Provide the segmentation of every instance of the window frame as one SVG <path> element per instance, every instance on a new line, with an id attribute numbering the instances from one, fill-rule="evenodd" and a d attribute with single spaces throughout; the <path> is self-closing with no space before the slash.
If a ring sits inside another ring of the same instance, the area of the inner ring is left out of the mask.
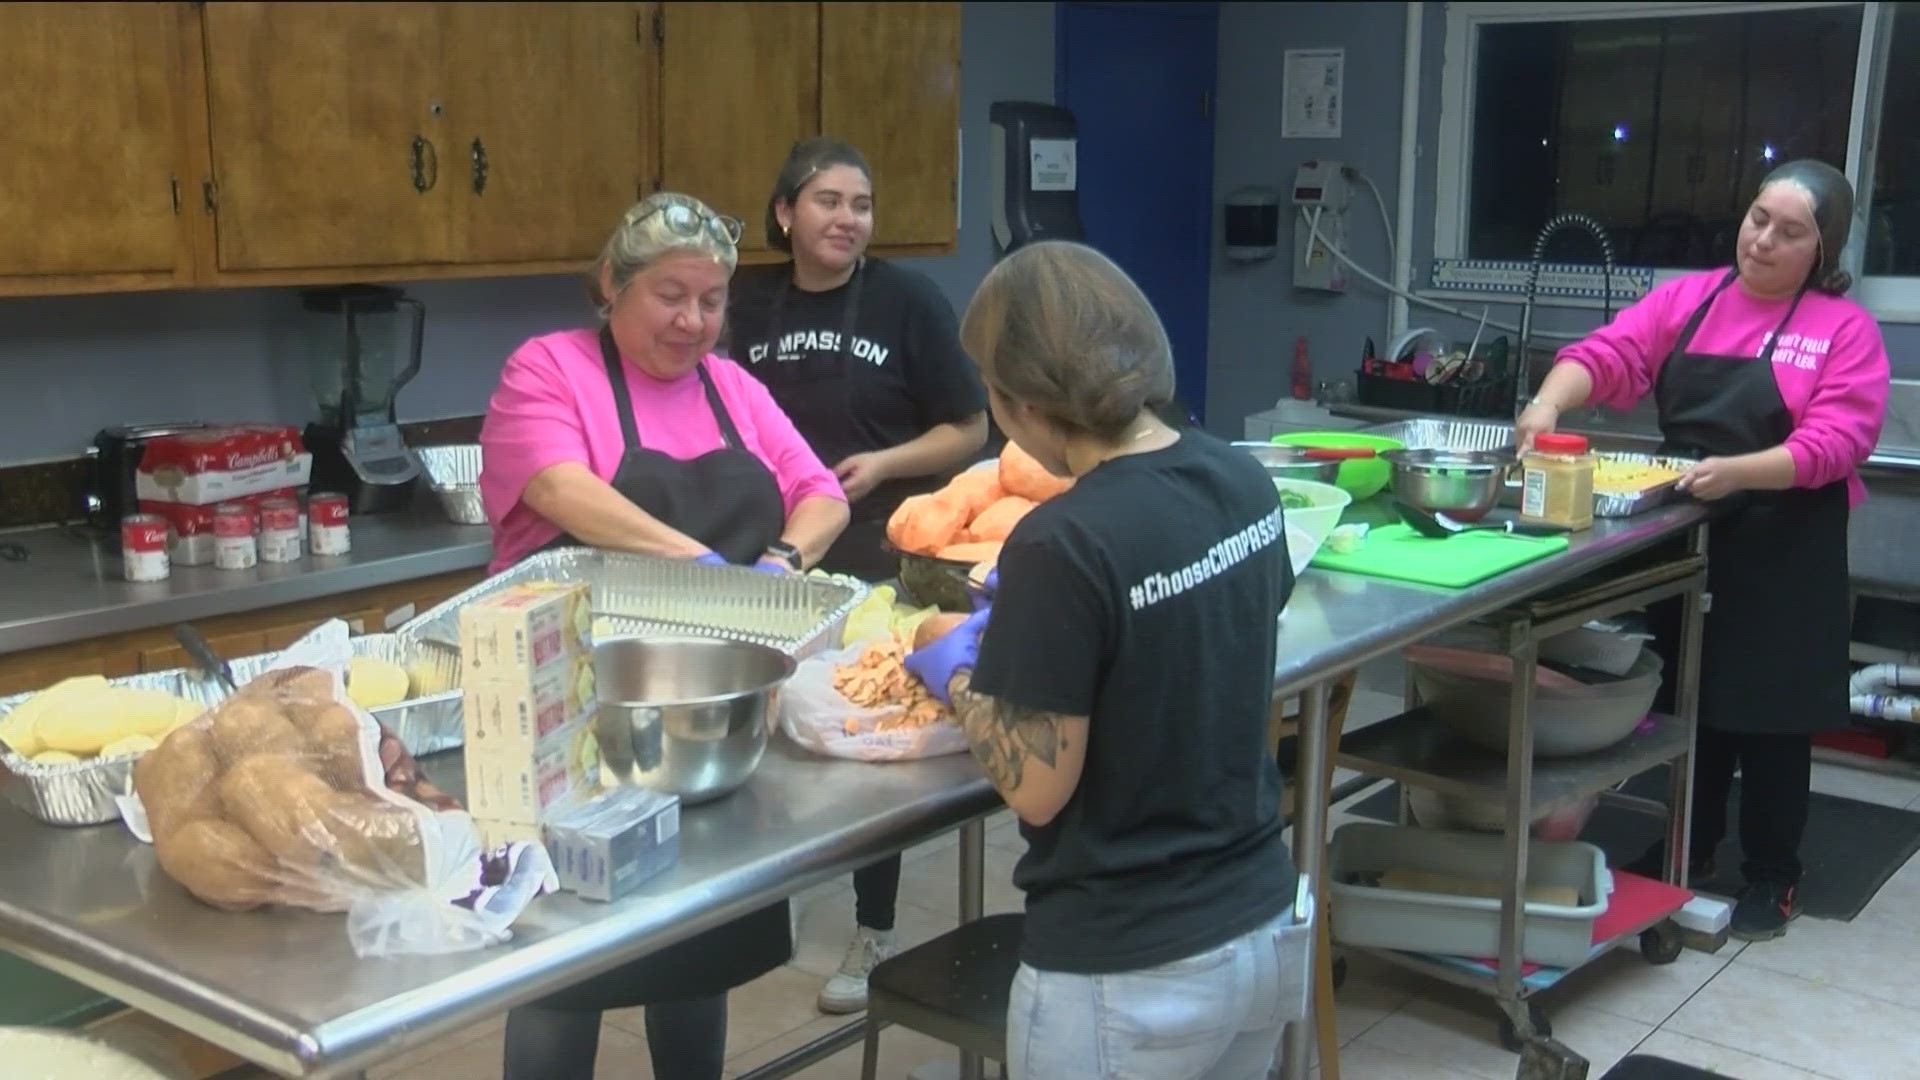
<path id="1" fill-rule="evenodd" d="M 1863 8 L 1844 170 L 1856 189 L 1855 223 L 1842 262 L 1856 275 L 1855 297 L 1882 322 L 1920 323 L 1920 276 L 1865 275 L 1861 269 L 1872 199 L 1870 183 L 1878 140 L 1891 21 L 1883 18 L 1887 3 L 1852 0 L 1801 0 L 1649 3 L 1641 2 L 1449 2 L 1446 9 L 1436 180 L 1436 199 L 1431 251 L 1432 259 L 1465 259 L 1471 199 L 1471 154 L 1479 27 L 1497 24 L 1666 18 L 1834 7 Z M 1536 302 L 1547 306 L 1600 309 L 1599 299 L 1561 297 Z M 1439 299 L 1479 298 L 1475 293 L 1432 288 L 1429 267 L 1428 286 L 1419 293 Z M 1695 271 L 1656 266 L 1653 279 L 1656 285 Z"/>

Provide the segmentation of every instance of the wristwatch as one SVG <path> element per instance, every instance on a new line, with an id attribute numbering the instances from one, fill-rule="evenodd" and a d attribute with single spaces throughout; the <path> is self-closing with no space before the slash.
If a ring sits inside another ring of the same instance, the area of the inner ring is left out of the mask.
<path id="1" fill-rule="evenodd" d="M 803 556 L 799 549 L 783 541 L 775 540 L 767 546 L 766 553 L 789 565 L 796 572 L 803 570 Z"/>

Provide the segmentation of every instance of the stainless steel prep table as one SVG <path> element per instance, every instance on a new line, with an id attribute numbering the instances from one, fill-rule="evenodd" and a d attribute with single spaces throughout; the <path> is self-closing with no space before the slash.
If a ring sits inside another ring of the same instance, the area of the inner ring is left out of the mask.
<path id="1" fill-rule="evenodd" d="M 247 571 L 225 571 L 210 567 L 175 567 L 168 581 L 132 584 L 122 577 L 118 537 L 88 541 L 59 526 L 6 534 L 5 540 L 27 548 L 28 561 L 0 563 L 0 655 L 106 635 L 283 605 L 485 566 L 492 556 L 491 535 L 488 527 L 451 525 L 436 506 L 422 505 L 407 511 L 355 518 L 352 522 L 352 553 L 337 557 L 308 557 L 286 565 L 263 564 Z"/>
<path id="2" fill-rule="evenodd" d="M 561 893 L 534 902 L 506 946 L 451 956 L 358 961 L 348 945 L 342 917 L 295 912 L 223 914 L 194 900 L 162 875 L 150 853 L 117 824 L 73 831 L 40 826 L 7 806 L 0 813 L 0 946 L 288 1077 L 344 1075 L 677 941 L 960 825 L 976 832 L 1002 801 L 968 755 L 881 766 L 816 759 L 783 740 L 774 740 L 753 779 L 734 796 L 683 812 L 680 861 L 674 869 L 616 904 L 595 904 Z M 457 795 L 464 785 L 460 753 L 425 758 L 422 765 L 437 784 Z M 962 873 L 962 886 L 976 891 L 962 911 L 977 918 L 979 875 Z M 961 856 L 981 857 L 977 836 Z"/>
<path id="3" fill-rule="evenodd" d="M 510 945 L 460 956 L 360 962 L 351 955 L 339 918 L 293 913 L 226 915 L 199 904 L 160 876 L 150 854 L 116 826 L 64 831 L 41 826 L 6 808 L 0 816 L 0 946 L 289 1076 L 338 1076 L 696 933 L 752 909 L 984 816 L 1001 802 L 968 756 L 881 766 L 813 759 L 783 740 L 775 740 L 758 774 L 738 795 L 685 813 L 682 862 L 668 875 L 616 905 L 595 905 L 563 895 L 537 901 Z M 1603 521 L 1565 552 L 1466 589 L 1452 590 L 1318 571 L 1304 575 L 1280 628 L 1275 695 L 1305 694 L 1302 753 L 1324 762 L 1326 684 L 1368 660 L 1600 568 L 1701 523 L 1705 512 L 1684 503 L 1635 518 Z M 1317 763 L 1301 771 L 1301 836 L 1322 832 L 1326 793 Z M 449 791 L 459 790 L 459 756 L 448 753 L 423 763 Z M 1319 845 L 1302 845 L 1303 871 L 1319 875 Z M 978 871 L 962 869 L 963 889 L 979 887 Z"/>

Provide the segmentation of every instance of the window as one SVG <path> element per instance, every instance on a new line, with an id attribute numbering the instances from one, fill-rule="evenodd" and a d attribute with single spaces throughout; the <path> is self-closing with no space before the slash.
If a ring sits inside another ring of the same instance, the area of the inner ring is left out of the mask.
<path id="1" fill-rule="evenodd" d="M 1434 254 L 1445 259 L 1526 260 L 1541 226 L 1558 212 L 1582 211 L 1601 221 L 1615 240 L 1617 262 L 1671 273 L 1729 264 L 1737 230 L 1760 179 L 1778 163 L 1811 156 L 1849 171 L 1859 199 L 1849 261 L 1864 278 L 1858 295 L 1883 318 L 1920 319 L 1920 128 L 1897 119 L 1920 115 L 1920 3 L 1774 3 L 1449 3 Z M 1591 260 L 1571 243 L 1556 258 Z"/>

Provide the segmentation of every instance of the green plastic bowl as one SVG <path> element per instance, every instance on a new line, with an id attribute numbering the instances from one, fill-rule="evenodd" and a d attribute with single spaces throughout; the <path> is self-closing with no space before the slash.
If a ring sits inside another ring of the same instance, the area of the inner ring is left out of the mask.
<path id="1" fill-rule="evenodd" d="M 1370 448 L 1381 454 L 1391 450 L 1405 449 L 1404 442 L 1389 437 L 1346 431 L 1298 432 L 1274 436 L 1271 441 L 1277 444 L 1332 449 Z M 1341 462 L 1335 484 L 1349 493 L 1356 502 L 1370 498 L 1386 488 L 1391 478 L 1391 464 L 1382 457 L 1352 459 Z"/>

